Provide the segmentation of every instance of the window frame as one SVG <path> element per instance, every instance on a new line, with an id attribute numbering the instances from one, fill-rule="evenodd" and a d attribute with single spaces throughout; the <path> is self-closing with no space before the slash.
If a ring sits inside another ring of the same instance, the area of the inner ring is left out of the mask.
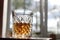
<path id="1" fill-rule="evenodd" d="M 7 22 L 6 24 L 7 20 L 7 12 L 8 0 L 4 0 L 4 3 L 3 6 L 4 4 L 3 9 L 3 19 L 2 30 L 2 38 L 3 38 L 7 37 L 5 36 L 6 32 L 6 28 L 7 24 L 6 26 Z"/>

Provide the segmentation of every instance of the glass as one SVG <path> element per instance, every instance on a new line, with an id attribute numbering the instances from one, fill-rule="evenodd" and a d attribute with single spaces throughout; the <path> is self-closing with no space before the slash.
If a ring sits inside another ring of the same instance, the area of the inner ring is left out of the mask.
<path id="1" fill-rule="evenodd" d="M 29 38 L 31 35 L 31 30 L 32 24 L 31 26 L 32 21 L 32 17 L 29 15 L 25 15 L 21 14 L 17 15 L 16 13 L 13 13 L 13 24 L 12 33 L 12 37 L 15 38 Z"/>

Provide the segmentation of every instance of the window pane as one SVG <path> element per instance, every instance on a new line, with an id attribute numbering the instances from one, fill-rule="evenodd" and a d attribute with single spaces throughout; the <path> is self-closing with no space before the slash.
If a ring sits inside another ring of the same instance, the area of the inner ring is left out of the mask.
<path id="1" fill-rule="evenodd" d="M 60 7 L 59 9 L 60 5 L 60 0 L 48 0 L 48 25 L 47 23 L 48 29 L 48 33 L 51 33 L 60 34 Z"/>

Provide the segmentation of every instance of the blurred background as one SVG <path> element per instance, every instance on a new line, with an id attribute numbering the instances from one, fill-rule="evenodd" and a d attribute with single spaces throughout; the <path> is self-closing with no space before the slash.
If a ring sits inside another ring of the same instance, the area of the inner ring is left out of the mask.
<path id="1" fill-rule="evenodd" d="M 16 13 L 20 13 L 24 14 L 25 11 L 25 14 L 30 14 L 32 11 L 33 15 L 33 24 L 32 29 L 34 33 L 38 33 L 35 35 L 39 34 L 40 36 L 40 0 L 11 0 L 11 7 L 13 11 L 14 9 Z M 60 34 L 60 10 L 59 6 L 60 8 L 59 0 L 54 1 L 56 0 L 48 0 L 48 14 L 47 18 L 48 16 L 47 21 L 47 31 L 49 35 L 51 33 Z M 10 15 L 11 20 L 10 18 L 10 28 L 12 28 L 12 17 Z M 45 19 L 45 18 L 46 17 L 42 18 Z M 43 12 L 44 12 L 44 11 L 43 10 Z M 42 29 L 42 31 L 43 31 L 43 30 Z"/>
<path id="2" fill-rule="evenodd" d="M 14 10 L 14 13 L 15 11 L 18 15 L 18 13 L 25 14 L 31 14 L 31 12 L 33 16 L 31 17 L 33 18 L 32 21 L 33 19 L 32 26 L 32 37 L 49 37 L 50 34 L 55 34 L 58 39 L 60 38 L 60 0 L 11 0 L 9 6 L 10 4 L 11 10 L 13 10 Z M 13 25 L 12 20 L 12 11 L 11 11 L 10 12 L 10 24 L 8 28 L 9 28 L 8 31 L 9 34 L 12 30 L 11 31 L 12 27 L 12 23 Z"/>

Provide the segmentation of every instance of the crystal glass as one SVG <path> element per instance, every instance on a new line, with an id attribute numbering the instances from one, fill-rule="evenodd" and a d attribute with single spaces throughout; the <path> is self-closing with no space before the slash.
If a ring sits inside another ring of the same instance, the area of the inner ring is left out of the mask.
<path id="1" fill-rule="evenodd" d="M 12 33 L 12 37 L 15 38 L 29 38 L 31 36 L 31 32 L 32 24 L 31 25 L 32 21 L 32 17 L 30 15 L 26 15 L 20 14 L 18 15 L 14 14 L 13 17 L 13 22 Z"/>

